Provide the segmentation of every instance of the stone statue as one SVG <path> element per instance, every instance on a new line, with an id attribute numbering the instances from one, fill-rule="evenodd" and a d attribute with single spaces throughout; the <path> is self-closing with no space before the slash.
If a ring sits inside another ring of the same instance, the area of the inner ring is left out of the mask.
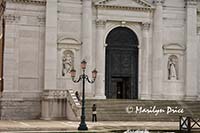
<path id="1" fill-rule="evenodd" d="M 63 56 L 62 61 L 62 76 L 66 76 L 64 75 L 69 72 L 71 70 L 72 64 L 72 57 L 68 52 L 67 54 Z"/>
<path id="2" fill-rule="evenodd" d="M 176 62 L 174 58 L 170 58 L 168 62 L 168 79 L 171 80 L 177 80 L 177 75 L 176 66 Z"/>

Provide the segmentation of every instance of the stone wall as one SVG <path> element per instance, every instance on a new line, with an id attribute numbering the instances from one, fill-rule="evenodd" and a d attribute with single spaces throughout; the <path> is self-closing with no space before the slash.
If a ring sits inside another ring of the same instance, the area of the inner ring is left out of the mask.
<path id="1" fill-rule="evenodd" d="M 1 118 L 3 120 L 7 120 L 16 119 L 14 120 L 21 119 L 39 119 L 41 115 L 41 101 L 39 100 L 1 100 L 0 102 Z"/>
<path id="2" fill-rule="evenodd" d="M 45 2 L 28 2 L 24 3 L 20 1 L 14 1 L 10 0 L 6 2 L 4 15 L 5 21 L 5 37 L 4 60 L 4 89 L 2 94 L 1 103 L 2 115 L 2 119 L 22 119 L 39 118 L 41 110 L 40 107 L 40 96 L 44 86 L 43 79 L 44 45 L 44 41 L 45 7 Z"/>

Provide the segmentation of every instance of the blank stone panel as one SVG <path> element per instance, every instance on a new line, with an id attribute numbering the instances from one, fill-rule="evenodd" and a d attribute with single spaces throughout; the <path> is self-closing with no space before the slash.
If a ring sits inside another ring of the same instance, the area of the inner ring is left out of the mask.
<path id="1" fill-rule="evenodd" d="M 33 79 L 29 78 L 24 79 L 26 78 L 20 78 L 19 81 L 19 87 L 21 91 L 27 92 L 31 91 L 32 92 L 38 91 L 39 87 L 38 89 L 38 79 L 31 78 Z"/>
<path id="2" fill-rule="evenodd" d="M 75 36 L 80 35 L 81 28 L 81 24 L 80 21 L 59 21 L 58 24 L 58 32 L 67 33 L 72 35 L 70 36 Z"/>
<path id="3" fill-rule="evenodd" d="M 164 5 L 164 6 L 175 7 L 184 7 L 185 5 L 185 1 L 183 0 L 165 0 Z"/>
<path id="4" fill-rule="evenodd" d="M 184 35 L 185 28 L 183 27 L 166 27 L 163 32 L 164 36 L 163 41 L 165 44 L 176 43 L 183 45 L 185 44 L 185 37 L 184 39 L 185 33 Z"/>
<path id="5" fill-rule="evenodd" d="M 39 29 L 38 32 L 36 27 L 34 31 L 30 29 L 31 27 L 22 27 L 21 31 L 20 29 L 19 32 L 19 38 L 18 40 L 19 44 L 17 44 L 19 48 L 19 76 L 22 77 L 31 77 L 33 78 L 38 77 L 39 56 Z M 27 29 L 29 28 L 29 30 Z"/>

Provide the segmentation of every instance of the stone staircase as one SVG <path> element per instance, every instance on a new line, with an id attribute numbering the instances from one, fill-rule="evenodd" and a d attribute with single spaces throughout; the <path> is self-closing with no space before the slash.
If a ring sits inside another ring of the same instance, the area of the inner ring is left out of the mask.
<path id="1" fill-rule="evenodd" d="M 125 100 L 121 99 L 119 100 L 115 99 L 97 100 L 87 99 L 86 102 L 86 120 L 91 121 L 92 108 L 91 110 L 91 108 L 94 102 L 97 106 L 97 117 L 99 121 L 179 121 L 179 116 L 191 116 L 194 118 L 200 118 L 200 102 L 196 101 L 168 101 L 164 100 L 160 101 L 155 100 Z"/>

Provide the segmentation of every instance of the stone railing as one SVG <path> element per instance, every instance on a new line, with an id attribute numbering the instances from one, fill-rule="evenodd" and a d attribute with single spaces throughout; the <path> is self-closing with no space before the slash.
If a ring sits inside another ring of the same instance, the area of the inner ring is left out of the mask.
<path id="1" fill-rule="evenodd" d="M 66 119 L 66 118 L 70 120 L 78 120 L 80 119 L 81 105 L 78 100 L 76 96 L 75 95 L 74 91 L 71 89 L 67 90 L 44 90 L 42 98 L 43 107 L 42 112 L 44 119 Z M 63 106 L 60 106 L 61 105 Z M 49 113 L 46 113 L 47 112 Z"/>
<path id="2" fill-rule="evenodd" d="M 66 99 L 67 97 L 67 92 L 68 94 L 67 90 L 45 90 L 43 93 L 43 97 L 47 99 Z"/>
<path id="3" fill-rule="evenodd" d="M 68 102 L 71 107 L 72 111 L 73 111 L 77 119 L 80 119 L 81 105 L 76 96 L 74 92 L 74 90 L 70 89 L 68 90 L 67 91 L 67 98 Z"/>

